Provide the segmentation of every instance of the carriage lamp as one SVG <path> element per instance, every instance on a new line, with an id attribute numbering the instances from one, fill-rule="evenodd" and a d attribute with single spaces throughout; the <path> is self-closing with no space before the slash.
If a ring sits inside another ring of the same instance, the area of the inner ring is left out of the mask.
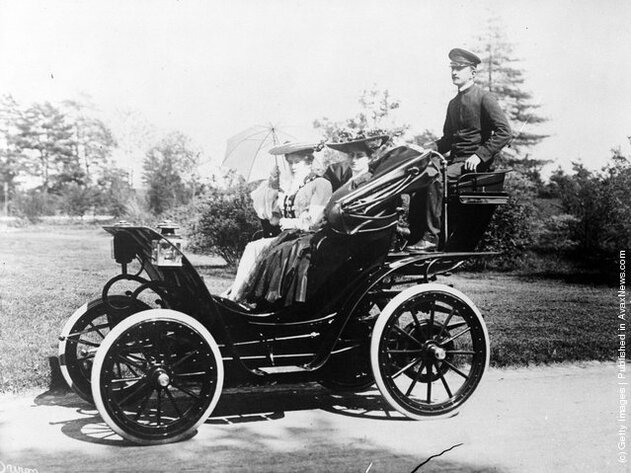
<path id="1" fill-rule="evenodd" d="M 163 221 L 157 226 L 160 231 L 161 238 L 152 241 L 152 261 L 159 267 L 178 267 L 182 266 L 182 254 L 181 252 L 184 240 L 178 233 L 179 226 L 171 221 Z"/>

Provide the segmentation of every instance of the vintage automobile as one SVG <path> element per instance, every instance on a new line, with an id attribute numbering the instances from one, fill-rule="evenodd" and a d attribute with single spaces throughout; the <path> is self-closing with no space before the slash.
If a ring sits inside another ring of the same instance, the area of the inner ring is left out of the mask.
<path id="1" fill-rule="evenodd" d="M 490 216 L 489 210 L 506 201 L 507 196 L 502 190 L 504 173 L 468 174 L 452 187 L 445 201 L 445 212 L 465 208 L 481 211 L 477 229 L 450 227 L 449 218 L 444 218 L 441 251 L 424 252 L 392 247 L 399 218 L 400 195 L 412 192 L 424 184 L 421 171 L 432 160 L 446 161 L 437 153 L 412 146 L 402 146 L 385 153 L 371 180 L 329 203 L 329 222 L 313 235 L 310 269 L 320 282 L 306 302 L 250 307 L 210 293 L 203 279 L 181 251 L 181 241 L 174 226 L 164 225 L 158 230 L 124 224 L 104 227 L 113 237 L 113 256 L 122 271 L 105 284 L 100 297 L 78 309 L 65 324 L 60 337 L 59 354 L 61 368 L 66 381 L 81 398 L 94 403 L 105 422 L 122 437 L 138 444 L 162 444 L 190 437 L 214 410 L 224 387 L 250 383 L 317 381 L 335 391 L 359 392 L 375 385 L 389 405 L 411 419 L 437 418 L 454 415 L 476 390 L 489 363 L 489 337 L 481 313 L 467 296 L 452 287 L 434 282 L 437 275 L 450 273 L 470 257 L 492 254 L 460 250 L 459 245 L 472 247 L 480 233 L 479 222 Z"/>

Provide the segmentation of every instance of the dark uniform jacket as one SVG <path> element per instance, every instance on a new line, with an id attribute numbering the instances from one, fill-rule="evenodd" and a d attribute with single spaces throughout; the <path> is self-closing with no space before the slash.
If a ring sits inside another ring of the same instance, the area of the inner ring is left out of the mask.
<path id="1" fill-rule="evenodd" d="M 461 92 L 449 102 L 442 138 L 437 142 L 439 152 L 443 154 L 451 150 L 450 162 L 456 163 L 463 162 L 472 155 L 475 154 L 488 166 L 497 153 L 511 140 L 511 130 L 508 121 L 491 93 L 474 85 Z"/>

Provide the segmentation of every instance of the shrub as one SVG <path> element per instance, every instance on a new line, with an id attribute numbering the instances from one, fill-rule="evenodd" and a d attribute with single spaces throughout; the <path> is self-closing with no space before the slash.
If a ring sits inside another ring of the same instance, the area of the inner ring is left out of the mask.
<path id="1" fill-rule="evenodd" d="M 251 188 L 242 180 L 227 189 L 211 188 L 197 202 L 194 212 L 197 216 L 193 221 L 188 230 L 189 238 L 189 248 L 194 251 L 216 254 L 222 257 L 228 264 L 233 265 L 237 263 L 246 245 L 251 239 L 254 233 L 260 229 L 259 221 L 254 211 L 251 199 L 249 195 Z"/>
<path id="2" fill-rule="evenodd" d="M 533 232 L 534 248 L 541 252 L 548 253 L 550 252 L 562 254 L 575 250 L 578 246 L 579 242 L 574 239 L 574 229 L 578 223 L 578 219 L 575 216 L 567 214 L 562 214 L 558 215 L 553 215 L 544 221 L 539 222 L 535 232 Z"/>
<path id="3" fill-rule="evenodd" d="M 631 161 L 615 151 L 611 162 L 600 173 L 590 171 L 580 164 L 574 164 L 574 174 L 570 176 L 558 170 L 551 178 L 551 188 L 559 196 L 564 211 L 574 216 L 575 220 L 571 225 L 572 239 L 578 242 L 577 251 L 583 258 L 598 261 L 615 256 L 618 250 L 631 246 L 631 194 L 628 190 L 631 186 Z"/>
<path id="4" fill-rule="evenodd" d="M 41 216 L 54 215 L 59 203 L 59 197 L 55 195 L 36 189 L 31 190 L 16 193 L 10 204 L 11 214 L 18 217 L 27 219 L 31 222 L 37 222 Z"/>
<path id="5" fill-rule="evenodd" d="M 617 152 L 612 158 L 612 163 L 604 169 L 605 174 L 602 180 L 603 191 L 601 195 L 606 201 L 606 218 L 602 230 L 601 248 L 609 255 L 616 255 L 620 249 L 631 248 L 631 191 L 631 161 Z"/>
<path id="6" fill-rule="evenodd" d="M 496 251 L 502 253 L 493 259 L 478 258 L 471 264 L 476 268 L 516 269 L 522 266 L 525 253 L 532 241 L 532 225 L 531 221 L 532 209 L 531 203 L 511 195 L 506 205 L 498 206 L 485 233 L 482 238 L 479 247 L 480 251 Z"/>
<path id="7" fill-rule="evenodd" d="M 127 202 L 124 206 L 124 210 L 122 213 L 122 217 L 131 224 L 140 225 L 155 226 L 157 218 L 149 209 L 144 198 L 136 194 L 132 194 Z"/>
<path id="8" fill-rule="evenodd" d="M 95 201 L 98 211 L 103 212 L 118 218 L 125 215 L 131 202 L 135 205 L 137 204 L 136 193 L 129 182 L 127 171 L 117 168 L 111 168 L 103 171 L 103 175 L 97 179 L 96 186 L 97 191 Z"/>
<path id="9" fill-rule="evenodd" d="M 70 216 L 76 216 L 83 217 L 89 210 L 93 208 L 97 195 L 97 191 L 90 187 L 83 186 L 74 182 L 66 185 L 62 188 L 60 195 L 61 210 L 66 214 Z"/>

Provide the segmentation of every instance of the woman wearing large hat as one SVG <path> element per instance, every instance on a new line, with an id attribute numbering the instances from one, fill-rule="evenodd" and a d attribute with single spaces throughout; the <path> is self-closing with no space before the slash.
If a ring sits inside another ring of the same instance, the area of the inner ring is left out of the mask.
<path id="1" fill-rule="evenodd" d="M 327 147 L 340 152 L 344 154 L 346 159 L 338 163 L 331 164 L 324 173 L 324 177 L 330 181 L 334 192 L 351 179 L 356 178 L 369 170 L 369 165 L 373 156 L 389 141 L 390 137 L 386 135 L 378 135 L 370 137 L 360 136 L 339 142 L 333 142 L 327 143 Z"/>
<path id="2" fill-rule="evenodd" d="M 227 295 L 232 300 L 255 302 L 262 297 L 273 302 L 286 295 L 290 285 L 300 285 L 299 281 L 289 281 L 288 274 L 299 280 L 308 265 L 301 260 L 304 252 L 302 237 L 317 228 L 321 223 L 324 209 L 332 193 L 330 182 L 314 173 L 313 168 L 314 153 L 322 148 L 317 144 L 291 142 L 273 148 L 268 152 L 273 155 L 284 155 L 290 171 L 290 178 L 277 193 L 260 192 L 268 201 L 263 204 L 254 198 L 255 208 L 261 209 L 262 205 L 268 207 L 269 217 L 278 223 L 282 231 L 277 237 L 259 239 L 248 244 L 240 261 L 233 285 Z"/>

